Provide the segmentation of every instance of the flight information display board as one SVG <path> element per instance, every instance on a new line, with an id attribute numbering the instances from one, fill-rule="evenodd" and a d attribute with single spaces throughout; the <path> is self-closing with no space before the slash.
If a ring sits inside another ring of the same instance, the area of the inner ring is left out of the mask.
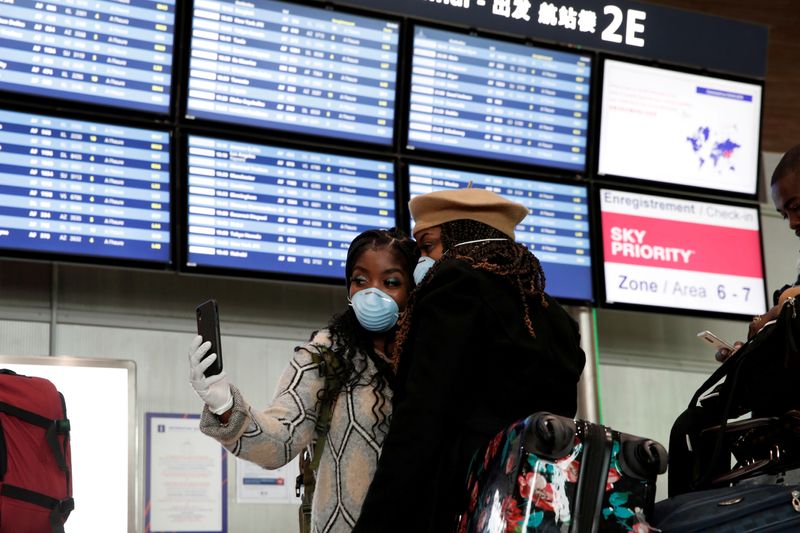
<path id="1" fill-rule="evenodd" d="M 561 184 L 438 168 L 411 164 L 409 168 L 409 189 L 411 197 L 440 190 L 465 188 L 470 182 L 475 187 L 487 189 L 527 207 L 530 213 L 516 228 L 515 232 L 517 241 L 526 245 L 537 256 L 546 274 L 546 291 L 555 297 L 589 301 L 593 300 L 592 283 L 591 255 L 587 191 L 586 186 Z"/>
<path id="2" fill-rule="evenodd" d="M 398 23 L 323 9 L 267 0 L 255 4 L 251 2 L 195 0 L 193 12 L 187 117 L 209 119 L 232 123 L 388 145 L 393 142 L 395 95 L 399 30 Z"/>
<path id="3" fill-rule="evenodd" d="M 171 262 L 170 231 L 170 139 L 167 132 L 150 130 L 0 110 L 0 153 L 4 154 L 0 166 L 0 249 L 163 263 Z"/>
<path id="4" fill-rule="evenodd" d="M 366 229 L 395 227 L 394 163 L 203 137 L 192 135 L 188 139 L 188 243 L 187 266 L 231 269 L 338 279 L 343 279 L 347 250 L 353 238 Z"/>
<path id="5" fill-rule="evenodd" d="M 0 20 L 0 90 L 58 98 L 163 114 L 169 113 L 174 37 L 175 0 L 144 1 L 140 0 L 123 1 L 99 0 L 87 1 L 65 0 L 32 1 L 4 0 Z"/>
<path id="6" fill-rule="evenodd" d="M 602 227 L 606 303 L 701 311 L 752 316 L 766 311 L 766 300 L 758 208 L 634 193 L 603 188 L 599 192 Z"/>
<path id="7" fill-rule="evenodd" d="M 606 59 L 604 66 L 598 173 L 661 183 L 704 188 L 754 195 L 757 187 L 762 89 L 760 85 Z"/>
<path id="8" fill-rule="evenodd" d="M 585 55 L 561 52 L 422 27 L 415 27 L 409 118 L 408 148 L 419 148 L 583 172 L 585 168 L 591 74 L 591 58 Z"/>

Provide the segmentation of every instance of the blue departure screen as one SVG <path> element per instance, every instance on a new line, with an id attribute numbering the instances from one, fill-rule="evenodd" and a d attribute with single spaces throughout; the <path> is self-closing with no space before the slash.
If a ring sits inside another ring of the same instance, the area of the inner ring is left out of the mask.
<path id="1" fill-rule="evenodd" d="M 130 0 L 126 1 L 96 0 L 2 0 L 0 14 L 0 90 L 45 96 L 163 114 L 169 112 L 175 12 L 175 0 Z"/>
<path id="2" fill-rule="evenodd" d="M 558 168 L 581 172 L 585 171 L 591 65 L 591 58 L 585 55 L 560 52 L 421 27 L 415 28 L 409 118 L 408 147 Z"/>
<path id="3" fill-rule="evenodd" d="M 221 121 L 388 145 L 392 143 L 399 29 L 397 23 L 322 9 L 266 0 L 258 2 L 196 0 L 194 4 L 187 116 Z"/>
<path id="4" fill-rule="evenodd" d="M 4 154 L 0 163 L 0 249 L 67 254 L 104 258 L 168 263 L 170 259 L 170 210 L 169 133 L 163 132 L 0 110 L 0 153 Z"/>
<path id="5" fill-rule="evenodd" d="M 395 227 L 394 171 L 392 162 L 372 160 L 194 136 L 188 138 L 188 248 L 187 267 L 212 267 L 343 279 L 347 250 L 352 239 L 365 229 Z"/>
<path id="6" fill-rule="evenodd" d="M 530 213 L 515 230 L 517 241 L 526 245 L 534 253 L 541 263 L 546 275 L 546 291 L 555 297 L 589 301 L 593 300 L 587 190 L 585 186 L 552 183 L 445 169 L 409 164 L 409 189 L 411 197 L 440 190 L 465 188 L 471 181 L 474 187 L 487 189 L 526 206 Z"/>

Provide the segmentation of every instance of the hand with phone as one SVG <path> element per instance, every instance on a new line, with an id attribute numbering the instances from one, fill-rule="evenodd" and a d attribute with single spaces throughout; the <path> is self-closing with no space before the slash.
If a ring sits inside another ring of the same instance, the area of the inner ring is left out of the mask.
<path id="1" fill-rule="evenodd" d="M 196 393 L 208 406 L 212 413 L 220 415 L 231 409 L 233 405 L 233 398 L 226 374 L 222 369 L 220 354 L 220 344 L 218 320 L 215 301 L 211 300 L 197 307 L 198 334 L 192 341 L 189 348 L 189 380 Z"/>
<path id="2" fill-rule="evenodd" d="M 204 374 L 207 378 L 222 372 L 222 357 L 218 307 L 217 303 L 213 298 L 204 302 L 196 307 L 196 312 L 197 332 L 204 340 L 211 343 L 206 357 L 210 358 L 215 355 L 216 356 L 205 369 Z"/>
<path id="3" fill-rule="evenodd" d="M 738 341 L 732 345 L 726 342 L 710 331 L 706 330 L 698 333 L 697 337 L 703 341 L 708 343 L 717 349 L 715 355 L 715 359 L 720 362 L 723 362 L 731 356 L 737 350 L 744 344 Z"/>

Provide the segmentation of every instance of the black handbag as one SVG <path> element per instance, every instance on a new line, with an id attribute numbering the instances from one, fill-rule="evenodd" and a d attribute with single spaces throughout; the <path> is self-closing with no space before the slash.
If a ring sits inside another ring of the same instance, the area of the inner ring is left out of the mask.
<path id="1" fill-rule="evenodd" d="M 712 439 L 708 442 L 715 442 L 721 432 L 723 440 L 723 449 L 729 450 L 736 460 L 735 466 L 728 472 L 713 478 L 710 483 L 715 486 L 732 483 L 758 475 L 773 475 L 800 467 L 800 411 L 792 410 L 779 417 L 769 417 L 755 418 L 729 423 L 724 432 L 718 425 L 701 431 L 701 440 Z"/>
<path id="2" fill-rule="evenodd" d="M 687 408 L 674 423 L 670 437 L 670 463 L 669 497 L 686 492 L 724 486 L 736 481 L 772 470 L 800 465 L 800 439 L 795 431 L 800 418 L 793 411 L 800 409 L 800 323 L 798 316 L 800 304 L 790 297 L 784 304 L 777 319 L 753 337 L 717 369 L 698 389 Z M 749 413 L 751 418 L 738 422 L 730 422 Z M 731 470 L 731 457 L 737 458 L 737 465 Z"/>

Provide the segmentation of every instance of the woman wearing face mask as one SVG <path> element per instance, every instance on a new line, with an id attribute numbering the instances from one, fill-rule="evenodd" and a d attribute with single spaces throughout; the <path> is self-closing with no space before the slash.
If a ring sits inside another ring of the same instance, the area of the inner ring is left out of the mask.
<path id="1" fill-rule="evenodd" d="M 454 530 L 457 514 L 467 509 L 466 478 L 471 456 L 505 426 L 539 410 L 570 417 L 576 415 L 577 383 L 585 362 L 576 323 L 559 304 L 544 292 L 545 277 L 536 257 L 514 239 L 514 227 L 529 213 L 525 207 L 483 189 L 463 189 L 431 193 L 414 198 L 409 205 L 416 224 L 413 232 L 423 256 L 414 275 L 420 282 L 409 300 L 397 337 L 397 349 L 400 354 L 392 422 L 376 472 L 354 532 L 386 532 L 445 533 Z"/>
<path id="2" fill-rule="evenodd" d="M 297 348 L 281 377 L 272 403 L 260 412 L 252 408 L 223 373 L 207 379 L 202 373 L 216 358 L 215 353 L 202 360 L 209 347 L 198 335 L 189 348 L 190 382 L 205 404 L 200 429 L 236 455 L 270 470 L 284 465 L 327 430 L 317 472 L 311 515 L 311 532 L 349 532 L 358 516 L 367 488 L 375 470 L 391 412 L 393 345 L 395 325 L 413 287 L 412 271 L 419 255 L 412 240 L 396 230 L 369 230 L 355 238 L 349 248 L 345 268 L 350 305 L 340 314 L 334 316 L 326 329 L 313 333 L 308 343 Z M 318 428 L 322 405 L 333 396 L 329 427 Z M 322 367 L 331 364 L 342 379 L 337 390 L 331 390 L 330 370 Z"/>

